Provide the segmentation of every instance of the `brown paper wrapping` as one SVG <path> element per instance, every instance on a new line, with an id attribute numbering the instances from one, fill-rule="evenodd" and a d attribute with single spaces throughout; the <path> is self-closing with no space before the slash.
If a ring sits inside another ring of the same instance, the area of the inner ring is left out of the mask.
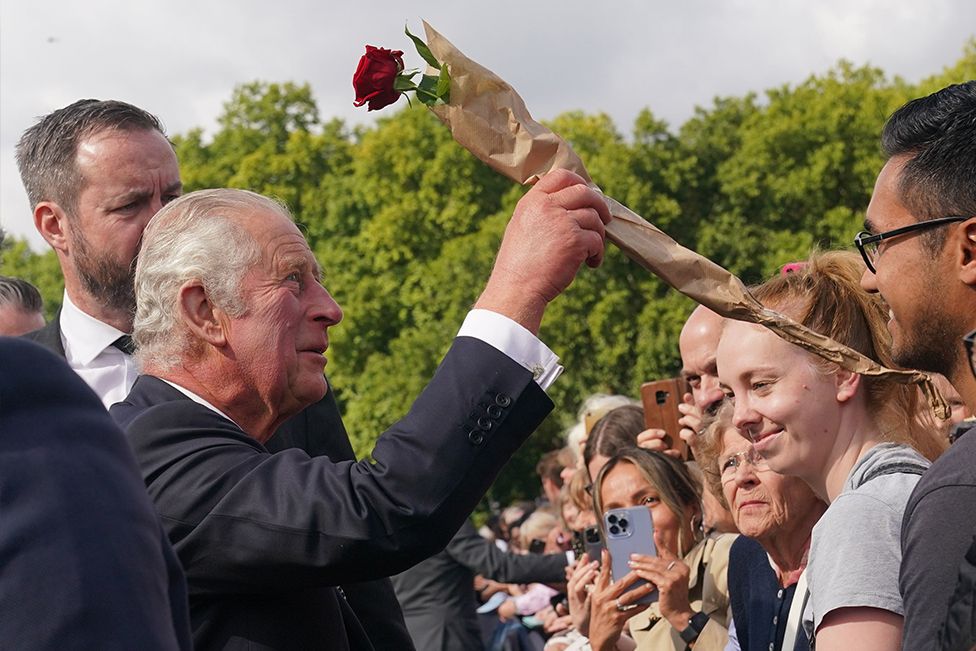
<path id="1" fill-rule="evenodd" d="M 893 379 L 905 383 L 918 383 L 937 417 L 947 419 L 949 412 L 948 406 L 926 373 L 885 368 L 869 358 L 842 344 L 809 329 L 786 316 L 763 307 L 750 293 L 740 279 L 712 261 L 682 246 L 643 218 L 612 198 L 606 198 L 614 219 L 606 227 L 607 238 L 621 249 L 633 260 L 682 293 L 724 317 L 763 325 L 785 340 L 856 373 Z M 437 59 L 448 64 L 451 77 L 450 103 L 429 107 L 450 130 L 455 140 L 483 162 L 503 175 L 522 184 L 531 184 L 552 170 L 560 168 L 575 172 L 596 188 L 579 157 L 563 139 L 532 118 L 518 93 L 494 73 L 468 58 L 424 21 L 428 45 Z"/>

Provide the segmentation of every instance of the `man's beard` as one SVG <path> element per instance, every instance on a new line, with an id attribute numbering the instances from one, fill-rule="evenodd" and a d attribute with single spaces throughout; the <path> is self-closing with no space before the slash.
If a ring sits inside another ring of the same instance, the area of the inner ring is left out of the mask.
<path id="1" fill-rule="evenodd" d="M 90 245 L 79 228 L 77 229 L 74 249 L 75 267 L 86 291 L 101 305 L 113 311 L 128 314 L 130 319 L 134 316 L 136 305 L 134 290 L 134 279 L 135 261 L 128 265 L 123 265 L 110 256 L 97 256 L 92 254 Z"/>
<path id="2" fill-rule="evenodd" d="M 952 379 L 963 345 L 959 328 L 955 327 L 951 315 L 946 313 L 946 306 L 934 298 L 943 295 L 935 286 L 927 286 L 925 294 L 929 297 L 915 306 L 916 323 L 910 331 L 901 320 L 897 322 L 902 335 L 900 344 L 892 347 L 892 358 L 895 364 L 903 368 L 916 369 L 941 374 Z"/>

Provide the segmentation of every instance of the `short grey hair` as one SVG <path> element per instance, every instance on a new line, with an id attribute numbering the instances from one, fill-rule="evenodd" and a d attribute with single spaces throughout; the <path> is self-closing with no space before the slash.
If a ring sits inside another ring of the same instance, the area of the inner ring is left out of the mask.
<path id="1" fill-rule="evenodd" d="M 212 189 L 189 193 L 165 206 L 150 221 L 144 233 L 135 273 L 136 310 L 133 336 L 137 349 L 136 357 L 139 364 L 164 369 L 172 368 L 193 351 L 195 346 L 188 329 L 179 317 L 179 291 L 184 284 L 195 280 L 201 283 L 210 301 L 233 318 L 243 316 L 249 307 L 241 291 L 242 278 L 262 257 L 257 244 L 235 217 L 255 211 L 270 211 L 292 219 L 288 209 L 277 201 L 249 191 L 233 189 Z"/>

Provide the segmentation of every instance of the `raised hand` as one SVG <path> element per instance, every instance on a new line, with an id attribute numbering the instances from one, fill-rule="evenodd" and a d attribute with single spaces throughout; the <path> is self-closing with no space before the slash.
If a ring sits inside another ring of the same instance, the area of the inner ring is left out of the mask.
<path id="1" fill-rule="evenodd" d="M 544 177 L 520 200 L 507 227 L 489 281 L 475 307 L 496 311 L 516 321 L 532 332 L 537 333 L 546 305 L 568 287 L 583 262 L 594 268 L 602 263 L 605 241 L 604 225 L 612 219 L 607 204 L 600 193 L 586 185 L 582 177 L 564 170 L 555 170 Z"/>

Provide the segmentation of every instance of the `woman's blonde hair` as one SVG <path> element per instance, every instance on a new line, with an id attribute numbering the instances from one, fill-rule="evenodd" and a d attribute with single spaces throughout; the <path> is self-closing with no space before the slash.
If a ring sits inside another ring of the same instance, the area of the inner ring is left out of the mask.
<path id="1" fill-rule="evenodd" d="M 895 367 L 891 358 L 891 338 L 887 327 L 888 309 L 879 295 L 866 293 L 859 284 L 864 270 L 863 262 L 856 253 L 847 251 L 819 252 L 815 251 L 804 265 L 791 265 L 790 273 L 783 273 L 752 289 L 754 296 L 766 306 L 784 313 L 807 327 L 857 351 L 887 367 Z M 925 411 L 924 403 L 916 386 L 896 382 L 889 379 L 862 375 L 861 382 L 865 388 L 868 408 L 885 441 L 908 443 L 929 459 L 935 459 L 946 447 L 933 429 Z M 817 366 L 827 373 L 836 372 L 837 365 L 821 359 Z"/>
<path id="2" fill-rule="evenodd" d="M 601 528 L 603 529 L 602 515 L 605 511 L 601 493 L 604 480 L 613 469 L 622 463 L 630 463 L 639 471 L 642 476 L 658 493 L 660 500 L 674 515 L 679 522 L 686 523 L 688 508 L 694 513 L 690 528 L 695 532 L 692 538 L 688 539 L 686 526 L 679 527 L 677 556 L 684 556 L 701 539 L 701 532 L 695 520 L 701 515 L 701 485 L 689 472 L 685 464 L 659 452 L 638 448 L 633 449 L 614 455 L 599 472 L 594 483 L 593 497 L 595 508 Z"/>

